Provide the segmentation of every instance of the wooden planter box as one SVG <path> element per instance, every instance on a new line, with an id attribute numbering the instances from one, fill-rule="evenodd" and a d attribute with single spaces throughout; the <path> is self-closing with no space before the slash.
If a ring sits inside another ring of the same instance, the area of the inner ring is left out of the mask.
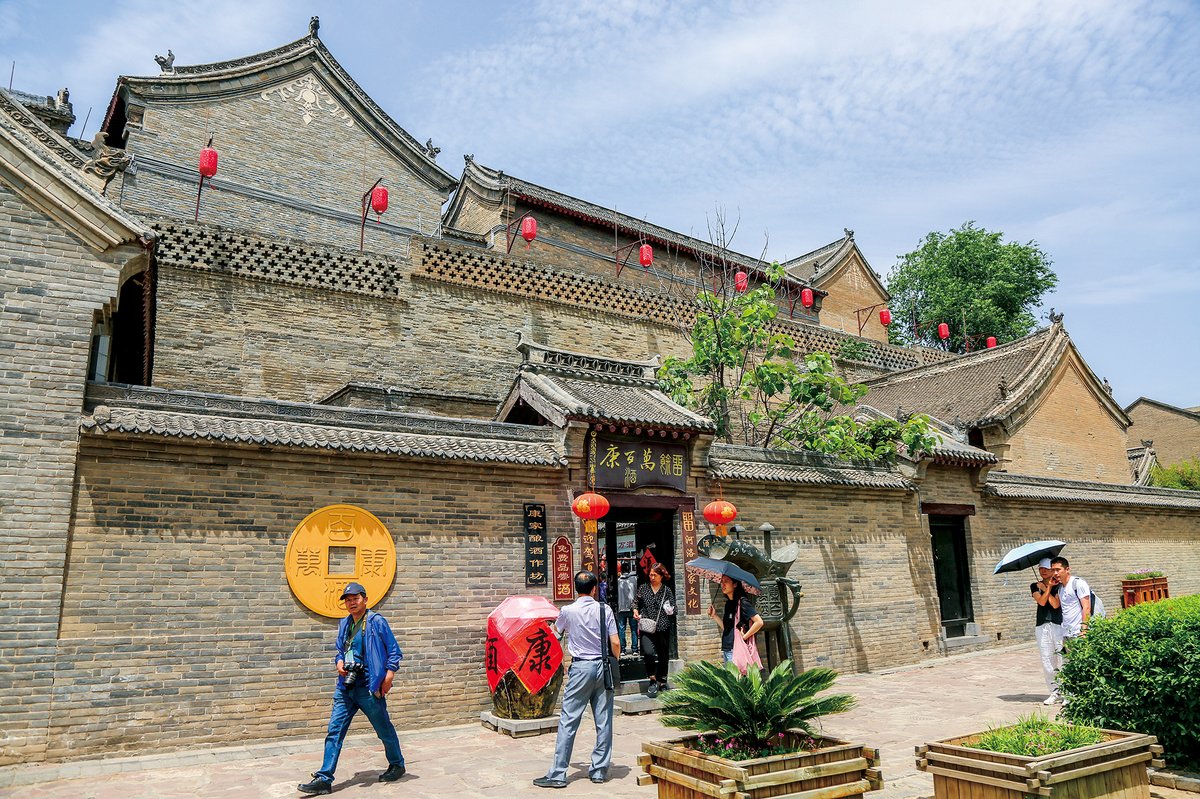
<path id="1" fill-rule="evenodd" d="M 933 774 L 935 799 L 1019 799 L 1036 796 L 1070 799 L 1150 799 L 1148 766 L 1163 767 L 1162 750 L 1152 735 L 1105 730 L 1110 739 L 1101 743 L 1034 758 L 967 748 L 980 734 L 945 740 L 916 747 L 918 769 Z"/>
<path id="2" fill-rule="evenodd" d="M 1148 578 L 1137 580 L 1122 580 L 1122 603 L 1125 608 L 1138 604 L 1169 598 L 1168 578 L 1164 577 L 1158 578 Z"/>
<path id="3" fill-rule="evenodd" d="M 837 799 L 860 796 L 867 791 L 880 789 L 883 785 L 876 749 L 832 739 L 822 739 L 823 747 L 815 751 L 736 761 L 704 754 L 691 748 L 697 735 L 667 741 L 644 743 L 638 761 L 645 773 L 638 777 L 638 785 L 658 784 L 658 799 L 699 799 L 703 797 L 715 797 L 719 799 L 761 799 L 767 797 L 785 797 L 789 799 Z"/>

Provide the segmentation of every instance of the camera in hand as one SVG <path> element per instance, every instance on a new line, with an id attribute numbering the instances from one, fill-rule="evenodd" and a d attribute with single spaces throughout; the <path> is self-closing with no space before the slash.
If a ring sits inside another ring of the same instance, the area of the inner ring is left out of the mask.
<path id="1" fill-rule="evenodd" d="M 364 664 L 356 662 L 347 664 L 346 663 L 345 668 L 347 672 L 343 679 L 344 686 L 347 690 L 353 688 L 364 675 L 366 670 Z"/>

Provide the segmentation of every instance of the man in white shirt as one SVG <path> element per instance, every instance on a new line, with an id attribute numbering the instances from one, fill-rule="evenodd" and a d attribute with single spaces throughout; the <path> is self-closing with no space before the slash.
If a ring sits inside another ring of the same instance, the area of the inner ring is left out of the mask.
<path id="1" fill-rule="evenodd" d="M 1092 611 L 1090 600 L 1091 591 L 1089 585 L 1081 578 L 1072 576 L 1068 560 L 1060 556 L 1052 559 L 1052 570 L 1055 583 L 1061 586 L 1058 596 L 1062 613 L 1062 626 L 1064 638 L 1075 638 L 1086 634 Z"/>
<path id="2" fill-rule="evenodd" d="M 613 692 L 605 689 L 603 671 L 604 642 L 601 637 L 603 611 L 603 627 L 608 648 L 615 658 L 620 655 L 620 644 L 613 615 L 607 607 L 596 601 L 597 579 L 595 574 L 586 570 L 575 573 L 574 584 L 579 599 L 562 610 L 555 624 L 558 631 L 567 635 L 568 649 L 571 659 L 557 733 L 554 760 L 546 775 L 532 780 L 535 786 L 549 788 L 565 788 L 568 784 L 566 775 L 575 738 L 586 707 L 591 706 L 596 727 L 596 742 L 589 771 L 590 781 L 600 784 L 606 781 L 608 768 L 611 763 Z"/>

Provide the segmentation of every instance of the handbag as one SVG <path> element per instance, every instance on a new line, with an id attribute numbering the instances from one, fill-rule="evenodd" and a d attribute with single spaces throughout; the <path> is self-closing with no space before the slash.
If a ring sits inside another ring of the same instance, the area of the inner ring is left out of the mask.
<path id="1" fill-rule="evenodd" d="M 612 692 L 621 680 L 619 659 L 611 654 L 611 648 L 608 638 L 605 617 L 605 603 L 600 603 L 600 642 L 602 658 L 602 677 L 605 690 Z"/>
<path id="2" fill-rule="evenodd" d="M 638 627 L 640 632 L 650 634 L 654 634 L 657 630 L 658 622 L 661 617 L 666 600 L 666 590 L 665 586 L 661 589 L 663 593 L 663 598 L 660 604 L 660 608 L 657 616 L 653 619 L 647 618 L 644 614 L 639 620 Z"/>
<path id="3" fill-rule="evenodd" d="M 735 614 L 734 625 L 734 638 L 732 654 L 732 661 L 744 676 L 752 664 L 762 669 L 762 662 L 756 644 L 756 636 L 752 636 L 750 641 L 745 641 L 737 628 L 740 621 L 740 600 L 739 606 Z"/>

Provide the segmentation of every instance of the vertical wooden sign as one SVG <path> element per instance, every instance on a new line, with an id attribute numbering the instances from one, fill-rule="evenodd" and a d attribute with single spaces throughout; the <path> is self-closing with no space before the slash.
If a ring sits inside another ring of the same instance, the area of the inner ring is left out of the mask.
<path id="1" fill-rule="evenodd" d="M 597 557 L 598 529 L 596 520 L 584 520 L 581 541 L 581 554 L 580 569 L 597 573 Z"/>
<path id="2" fill-rule="evenodd" d="M 548 567 L 546 530 L 545 523 L 545 505 L 526 503 L 524 509 L 525 551 L 525 583 L 527 587 L 547 585 L 547 575 Z"/>
<path id="3" fill-rule="evenodd" d="M 697 535 L 694 509 L 684 508 L 680 512 L 683 551 L 685 563 L 698 556 Z M 685 606 L 687 615 L 701 614 L 700 601 L 700 581 L 698 575 L 685 569 Z"/>
<path id="4" fill-rule="evenodd" d="M 555 540 L 552 550 L 553 583 L 554 601 L 570 601 L 574 598 L 573 583 L 574 571 L 572 565 L 573 557 L 571 541 L 565 536 L 560 536 Z"/>

